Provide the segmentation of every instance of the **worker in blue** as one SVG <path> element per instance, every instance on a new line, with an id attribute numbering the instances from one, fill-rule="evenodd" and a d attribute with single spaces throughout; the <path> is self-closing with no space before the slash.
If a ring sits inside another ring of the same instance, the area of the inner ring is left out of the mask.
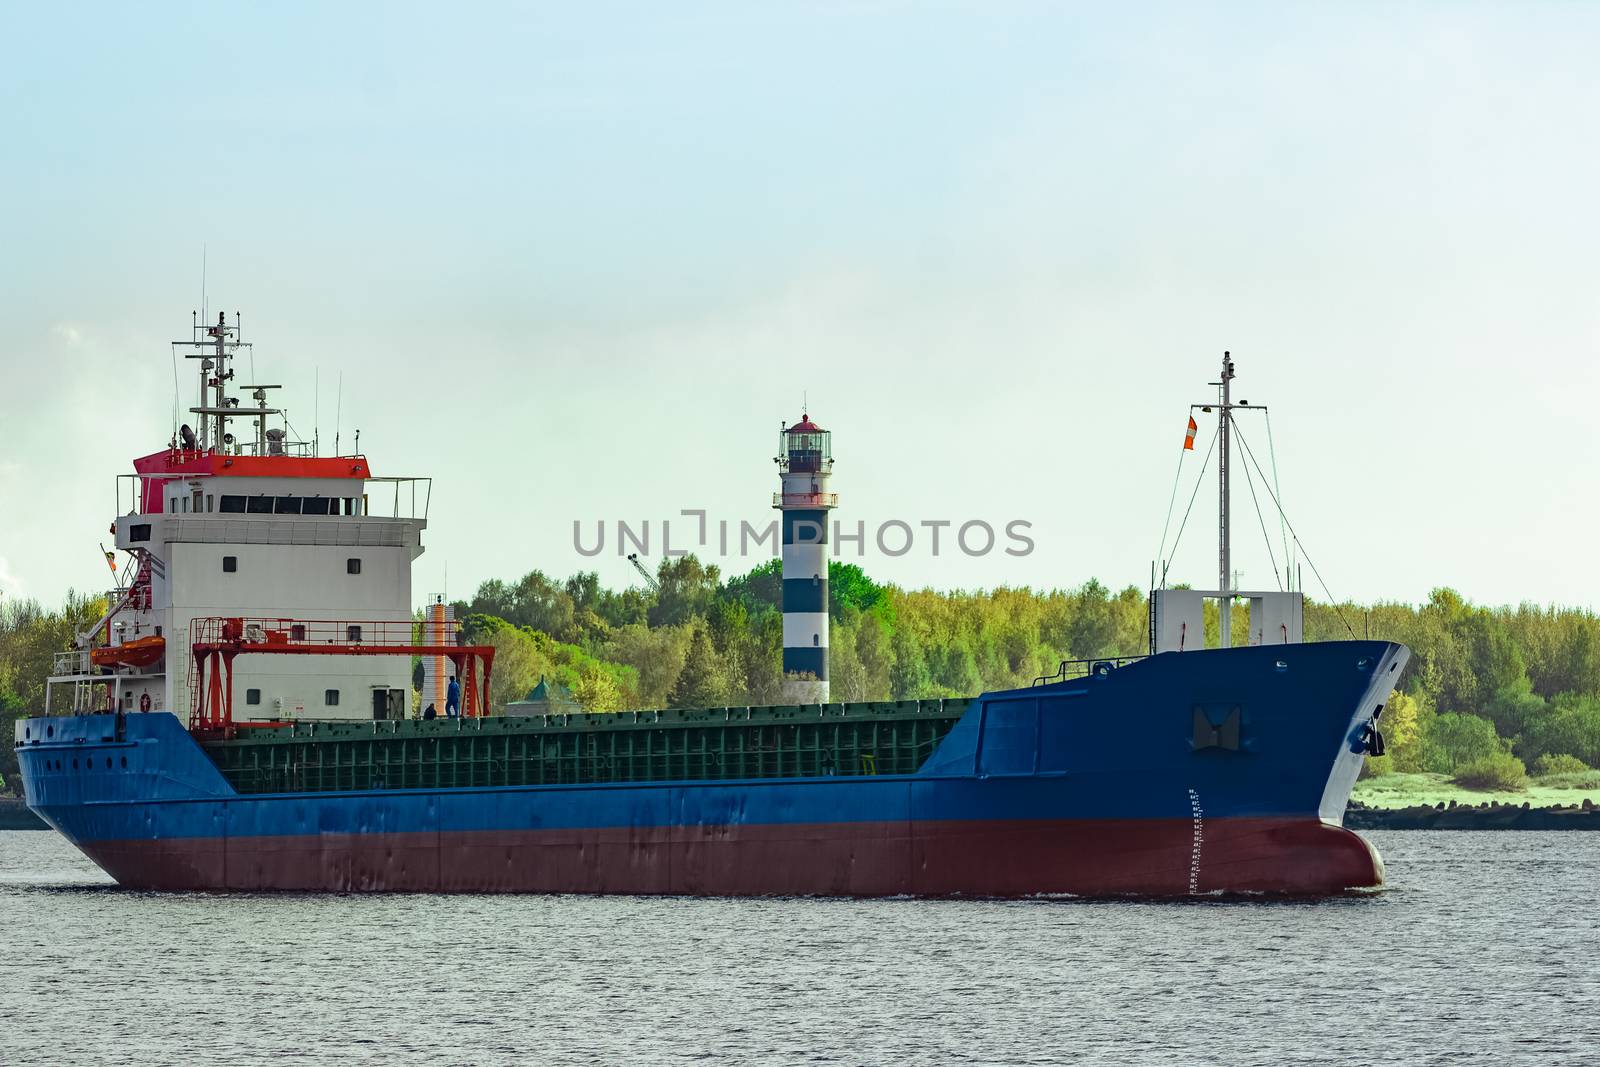
<path id="1" fill-rule="evenodd" d="M 455 718 L 460 716 L 461 696 L 461 689 L 456 676 L 451 676 L 448 684 L 446 698 L 446 713 L 448 718 Z"/>

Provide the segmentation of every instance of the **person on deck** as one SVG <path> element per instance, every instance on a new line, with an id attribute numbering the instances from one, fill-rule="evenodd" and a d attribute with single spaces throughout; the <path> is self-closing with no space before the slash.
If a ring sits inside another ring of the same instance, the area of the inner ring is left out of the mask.
<path id="1" fill-rule="evenodd" d="M 460 716 L 461 689 L 456 677 L 452 676 L 449 681 L 446 697 L 446 711 L 447 717 L 454 718 Z"/>
<path id="2" fill-rule="evenodd" d="M 427 720 L 432 720 L 436 718 L 437 712 L 435 705 L 433 703 L 429 703 L 422 715 L 422 719 Z"/>

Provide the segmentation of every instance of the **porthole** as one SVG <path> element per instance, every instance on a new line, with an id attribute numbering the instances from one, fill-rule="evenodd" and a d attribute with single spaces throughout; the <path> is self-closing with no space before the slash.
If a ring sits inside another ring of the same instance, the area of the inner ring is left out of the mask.
<path id="1" fill-rule="evenodd" d="M 79 762 L 77 758 L 72 759 L 72 768 L 75 770 L 79 769 Z"/>
<path id="2" fill-rule="evenodd" d="M 47 727 L 47 736 L 53 736 L 53 725 Z"/>
<path id="3" fill-rule="evenodd" d="M 113 765 L 111 757 L 108 756 L 106 759 L 106 769 L 111 770 Z"/>
<path id="4" fill-rule="evenodd" d="M 25 739 L 31 737 L 31 727 L 25 726 Z"/>
<path id="5" fill-rule="evenodd" d="M 120 765 L 124 770 L 127 766 L 127 759 L 125 756 L 120 758 Z"/>

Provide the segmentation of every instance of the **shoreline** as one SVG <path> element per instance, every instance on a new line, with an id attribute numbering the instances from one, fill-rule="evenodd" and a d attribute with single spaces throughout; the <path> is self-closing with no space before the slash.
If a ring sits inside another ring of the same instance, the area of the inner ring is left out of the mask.
<path id="1" fill-rule="evenodd" d="M 1352 799 L 1344 818 L 1344 826 L 1349 829 L 1408 830 L 1600 830 L 1600 807 L 1587 800 L 1582 804 L 1535 807 L 1525 800 L 1520 806 L 1491 801 L 1470 805 L 1455 802 L 1399 807 L 1371 807 Z"/>
<path id="2" fill-rule="evenodd" d="M 40 818 L 29 809 L 21 798 L 0 797 L 0 830 L 47 830 L 51 828 Z"/>

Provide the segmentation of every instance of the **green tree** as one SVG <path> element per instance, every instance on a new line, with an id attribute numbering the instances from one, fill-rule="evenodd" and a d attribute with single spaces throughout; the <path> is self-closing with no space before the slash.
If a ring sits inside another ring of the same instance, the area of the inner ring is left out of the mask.
<path id="1" fill-rule="evenodd" d="M 1444 713 L 1436 716 L 1423 740 L 1423 760 L 1427 770 L 1436 773 L 1454 773 L 1459 766 L 1485 759 L 1506 750 L 1506 746 L 1498 736 L 1491 721 L 1475 715 L 1460 713 Z"/>
<path id="2" fill-rule="evenodd" d="M 1535 757 L 1547 754 L 1568 754 L 1591 766 L 1600 766 L 1600 695 L 1567 693 L 1558 695 L 1551 701 L 1546 714 L 1525 724 L 1522 750 Z"/>
<path id="3" fill-rule="evenodd" d="M 862 615 L 854 635 L 857 658 L 862 667 L 864 700 L 890 700 L 893 689 L 892 679 L 895 663 L 891 637 L 880 616 L 874 612 Z"/>
<path id="4" fill-rule="evenodd" d="M 829 596 L 829 610 L 835 621 L 841 618 L 849 608 L 861 612 L 869 611 L 882 600 L 884 593 L 883 587 L 872 581 L 858 565 L 830 560 L 828 566 Z"/>
<path id="5" fill-rule="evenodd" d="M 614 712 L 622 707 L 624 696 L 622 689 L 612 675 L 597 667 L 591 667 L 583 671 L 578 682 L 572 689 L 574 696 L 587 712 Z"/>
<path id="6" fill-rule="evenodd" d="M 692 631 L 683 667 L 671 694 L 670 703 L 671 707 L 714 707 L 728 704 L 730 687 L 725 667 L 703 626 L 695 626 Z"/>
<path id="7" fill-rule="evenodd" d="M 604 659 L 628 665 L 638 674 L 638 706 L 650 708 L 665 707 L 683 669 L 691 635 L 688 627 L 665 627 L 654 629 L 638 623 L 622 627 L 613 632 L 603 648 Z"/>
<path id="8" fill-rule="evenodd" d="M 680 625 L 705 617 L 720 587 L 719 570 L 715 565 L 705 566 L 692 553 L 680 557 L 663 559 L 657 569 L 658 591 L 655 605 L 649 610 L 649 622 L 652 627 Z"/>
<path id="9" fill-rule="evenodd" d="M 922 646 L 907 628 L 897 628 L 891 637 L 892 663 L 890 670 L 890 699 L 913 699 L 934 695 L 932 678 Z"/>
<path id="10" fill-rule="evenodd" d="M 1394 692 L 1386 703 L 1379 722 L 1386 742 L 1386 751 L 1392 762 L 1393 769 L 1400 772 L 1415 773 L 1425 770 L 1423 736 L 1424 730 L 1433 718 L 1432 711 L 1416 698 L 1402 692 Z"/>

